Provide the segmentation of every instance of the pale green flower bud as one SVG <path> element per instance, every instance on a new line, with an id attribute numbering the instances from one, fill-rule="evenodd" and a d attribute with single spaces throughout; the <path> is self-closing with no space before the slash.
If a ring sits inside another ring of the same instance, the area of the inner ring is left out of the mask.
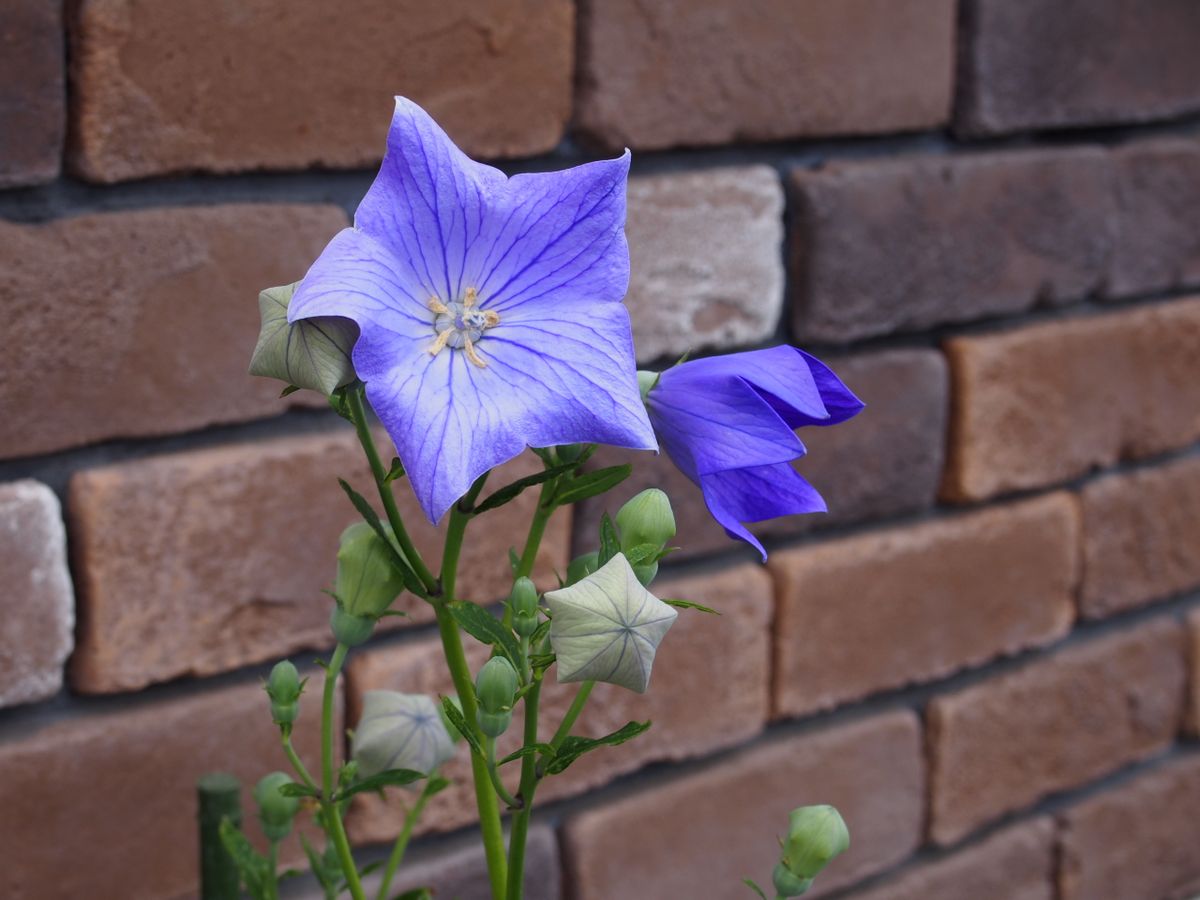
<path id="1" fill-rule="evenodd" d="M 257 784 L 252 793 L 258 808 L 258 817 L 265 835 L 272 841 L 281 841 L 291 832 L 293 820 L 300 804 L 299 798 L 286 796 L 279 792 L 282 786 L 293 783 L 293 779 L 285 773 L 277 771 L 264 776 Z"/>
<path id="2" fill-rule="evenodd" d="M 837 810 L 830 805 L 817 805 L 798 808 L 790 814 L 788 834 L 783 844 L 783 856 L 779 864 L 799 880 L 813 879 L 830 861 L 849 847 L 850 837 L 846 824 Z"/>
<path id="3" fill-rule="evenodd" d="M 375 619 L 384 613 L 405 586 L 402 577 L 392 562 L 391 555 L 392 551 L 371 526 L 364 522 L 356 522 L 344 530 L 341 536 L 337 558 L 337 571 L 334 593 L 345 612 L 351 615 Z"/>
<path id="4" fill-rule="evenodd" d="M 574 584 L 596 571 L 598 567 L 598 553 L 594 551 L 577 557 L 569 563 L 567 573 L 567 585 Z"/>
<path id="5" fill-rule="evenodd" d="M 506 731 L 511 721 L 512 709 L 519 686 L 519 676 L 509 660 L 503 657 L 493 657 L 480 669 L 476 681 L 476 692 L 479 706 L 478 713 L 478 724 L 483 733 L 491 737 L 497 737 Z"/>
<path id="6" fill-rule="evenodd" d="M 647 689 L 657 647 L 676 618 L 677 610 L 650 594 L 639 581 L 623 554 L 618 554 L 601 568 L 577 583 L 545 594 L 544 599 L 551 612 L 550 642 L 556 655 L 558 682 L 602 681 L 620 685 L 641 694 Z"/>
<path id="7" fill-rule="evenodd" d="M 348 613 L 338 604 L 332 611 L 330 621 L 330 627 L 336 641 L 349 647 L 355 647 L 365 642 L 372 636 L 377 619 L 372 617 L 356 616 Z"/>
<path id="8" fill-rule="evenodd" d="M 389 769 L 409 769 L 428 775 L 454 756 L 454 743 L 443 722 L 440 706 L 430 696 L 404 694 L 392 691 L 376 690 L 364 693 L 363 711 L 352 739 L 352 757 L 358 766 L 358 774 L 362 777 L 369 777 Z"/>
<path id="9" fill-rule="evenodd" d="M 625 552 L 642 545 L 651 545 L 661 548 L 676 536 L 676 525 L 669 497 L 661 490 L 654 487 L 641 492 L 625 503 L 617 513 L 615 520 L 620 536 L 621 546 Z"/>
<path id="10" fill-rule="evenodd" d="M 275 724 L 282 726 L 290 726 L 297 718 L 299 711 L 299 698 L 303 689 L 303 683 L 295 666 L 290 661 L 284 660 L 274 666 L 266 683 L 265 689 L 270 699 L 272 718 Z"/>
<path id="11" fill-rule="evenodd" d="M 355 380 L 356 374 L 351 359 L 351 351 L 358 337 L 358 328 L 353 321 L 340 317 L 315 317 L 288 324 L 287 311 L 298 283 L 269 288 L 259 294 L 261 325 L 260 334 L 250 363 L 249 374 L 275 378 L 287 384 L 320 392 L 328 396 L 336 389 Z"/>
<path id="12" fill-rule="evenodd" d="M 814 878 L 802 878 L 789 871 L 782 862 L 777 864 L 773 872 L 773 882 L 778 897 L 785 898 L 797 897 L 807 892 L 813 883 Z"/>
<path id="13" fill-rule="evenodd" d="M 509 599 L 509 604 L 513 617 L 513 630 L 522 637 L 530 637 L 536 630 L 539 624 L 538 609 L 538 592 L 533 582 L 528 577 L 522 577 L 515 580 Z"/>

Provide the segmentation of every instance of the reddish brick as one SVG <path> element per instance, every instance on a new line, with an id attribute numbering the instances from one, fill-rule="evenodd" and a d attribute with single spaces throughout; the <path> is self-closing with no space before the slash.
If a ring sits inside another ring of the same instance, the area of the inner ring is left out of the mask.
<path id="1" fill-rule="evenodd" d="M 951 365 L 954 403 L 944 495 L 951 500 L 979 500 L 1007 491 L 1056 483 L 1123 459 L 1143 457 L 1184 446 L 1200 437 L 1200 299 L 1192 298 L 1101 316 L 1068 319 L 1001 332 L 951 339 L 945 344 Z"/>
<path id="2" fill-rule="evenodd" d="M 1090 483 L 1082 490 L 1084 575 L 1080 600 L 1081 613 L 1086 617 L 1097 618 L 1159 600 L 1200 585 L 1200 560 L 1194 549 L 1200 545 L 1200 458 L 1192 458 L 1128 475 L 1112 475 Z"/>
<path id="3" fill-rule="evenodd" d="M 713 900 L 742 900 L 748 893 L 741 879 L 748 875 L 766 886 L 779 853 L 777 837 L 786 826 L 788 812 L 800 804 L 831 803 L 842 812 L 852 836 L 850 849 L 821 874 L 810 896 L 819 896 L 881 870 L 907 857 L 918 844 L 923 808 L 923 772 L 917 723 L 909 712 L 894 712 L 842 727 L 761 744 L 696 772 L 655 785 L 641 785 L 603 804 L 595 804 L 567 820 L 563 836 L 567 866 L 578 900 L 623 897 L 702 897 Z"/>
<path id="4" fill-rule="evenodd" d="M 1090 147 L 951 157 L 926 157 L 838 164 L 793 173 L 794 223 L 792 254 L 796 277 L 794 326 L 801 339 L 842 342 L 897 331 L 923 330 L 933 325 L 1022 312 L 1041 304 L 1059 304 L 1081 298 L 1099 287 L 1106 276 L 1114 239 L 1115 205 L 1110 162 L 1104 152 Z"/>
<path id="5" fill-rule="evenodd" d="M 211 771 L 229 771 L 249 789 L 267 772 L 288 768 L 260 684 L 254 683 L 143 704 L 117 711 L 91 714 L 29 730 L 0 745 L 0 802 L 18 828 L 6 829 L 5 865 L 0 873 L 0 894 L 12 900 L 75 900 L 82 897 L 119 897 L 123 900 L 158 900 L 165 897 L 195 896 L 198 884 L 195 791 L 197 777 Z M 296 747 L 311 769 L 319 764 L 320 703 L 306 698 L 295 734 Z M 242 798 L 247 834 L 259 837 L 248 789 Z M 294 836 L 284 842 L 282 861 L 297 862 L 304 857 Z"/>
<path id="6" fill-rule="evenodd" d="M 900 527 L 772 554 L 769 565 L 777 585 L 775 704 L 779 714 L 800 715 L 885 690 L 935 678 L 1059 638 L 1069 630 L 1074 617 L 1073 590 L 1077 581 L 1078 513 L 1073 497 L 1063 493 L 920 525 Z"/>
<path id="7" fill-rule="evenodd" d="M 1200 56 L 1195 53 L 1195 39 L 1200 30 L 1200 8 L 1191 0 L 1024 0 L 969 0 L 964 4 L 959 101 L 955 126 L 970 136 L 1017 131 L 1145 121 L 1172 117 L 1200 109 Z"/>
<path id="8" fill-rule="evenodd" d="M 955 6 L 951 0 L 761 0 L 732 4 L 716 0 L 675 0 L 648 5 L 632 0 L 590 0 L 581 8 L 579 127 L 588 136 L 610 147 L 632 146 L 643 149 L 769 140 L 816 135 L 882 133 L 936 127 L 947 121 L 952 93 Z"/>
<path id="9" fill-rule="evenodd" d="M 916 512 L 933 506 L 941 473 L 948 400 L 946 364 L 940 354 L 926 350 L 893 350 L 828 360 L 832 367 L 867 405 L 867 409 L 849 421 L 830 428 L 806 428 L 799 433 L 809 452 L 798 464 L 799 471 L 820 491 L 828 504 L 829 514 L 788 517 L 753 526 L 753 531 L 763 537 L 785 537 L 833 525 Z M 633 462 L 633 476 L 610 493 L 578 505 L 573 551 L 577 554 L 596 549 L 600 519 L 605 510 L 613 515 L 627 499 L 646 487 L 660 487 L 668 492 L 674 505 L 679 533 L 674 543 L 682 548 L 679 558 L 732 548 L 734 544 L 708 512 L 698 489 L 665 457 L 603 447 L 594 459 L 596 466 Z"/>
<path id="10" fill-rule="evenodd" d="M 65 127 L 64 42 L 62 30 L 62 5 L 56 0 L 6 0 L 0 27 L 0 187 L 41 183 L 55 179 L 59 173 Z"/>
<path id="11" fill-rule="evenodd" d="M 1200 736 L 1200 609 L 1192 611 L 1187 618 L 1187 653 L 1189 668 L 1187 707 L 1185 714 L 1185 726 L 1188 733 L 1193 736 Z"/>
<path id="12" fill-rule="evenodd" d="M 743 742 L 762 731 L 768 712 L 770 581 L 760 567 L 744 565 L 711 574 L 660 579 L 652 589 L 659 596 L 691 599 L 721 610 L 721 617 L 683 610 L 657 654 L 650 691 L 643 696 L 609 685 L 597 685 L 575 733 L 599 737 L 633 720 L 654 722 L 649 732 L 628 744 L 592 753 L 574 764 L 567 773 L 546 781 L 537 794 L 539 802 L 579 793 L 654 761 L 687 759 Z M 382 688 L 409 692 L 446 693 L 452 690 L 438 641 L 432 639 L 363 654 L 353 661 L 349 676 L 351 721 L 356 721 L 363 691 Z M 469 763 L 464 750 L 448 770 L 457 783 L 434 800 L 422 822 L 422 828 L 442 830 L 458 827 L 476 817 Z M 357 841 L 382 841 L 394 837 L 402 826 L 404 810 L 394 799 L 383 803 L 372 797 L 359 805 L 349 825 Z M 542 693 L 540 724 L 544 739 L 558 725 L 575 694 L 576 685 L 557 685 L 552 674 Z M 497 751 L 504 754 L 520 746 L 521 718 L 519 712 Z M 487 658 L 483 646 L 468 640 L 473 669 Z M 518 767 L 512 765 L 506 774 L 515 778 Z"/>
<path id="13" fill-rule="evenodd" d="M 0 707 L 49 698 L 61 689 L 63 665 L 72 648 L 74 619 L 73 589 L 67 567 L 65 533 L 58 499 L 48 487 L 35 481 L 19 481 L 0 485 L 0 583 L 5 587 L 0 595 L 0 644 L 4 649 L 0 656 Z"/>
<path id="14" fill-rule="evenodd" d="M 1061 818 L 1060 897 L 1064 900 L 1163 900 L 1167 898 L 1194 898 L 1200 890 L 1200 857 L 1196 852 L 1196 810 L 1200 805 L 1200 759 L 1193 755 L 1172 761 L 1072 807 Z"/>
<path id="15" fill-rule="evenodd" d="M 784 275 L 781 257 L 783 196 L 778 174 L 764 165 L 635 178 L 630 182 L 628 234 L 632 271 L 628 299 L 639 360 L 651 360 L 665 356 L 678 357 L 690 349 L 738 346 L 762 342 L 775 334 L 782 308 Z"/>
<path id="16" fill-rule="evenodd" d="M 108 182 L 195 169 L 224 172 L 269 168 L 358 167 L 380 160 L 395 93 L 420 101 L 470 154 L 490 157 L 524 155 L 550 150 L 559 142 L 570 108 L 573 59 L 573 5 L 567 0 L 502 0 L 482 5 L 465 0 L 350 0 L 333 9 L 321 0 L 263 0 L 254 4 L 199 5 L 183 0 L 131 3 L 126 0 L 84 0 L 72 21 L 73 166 L 84 178 Z"/>
<path id="17" fill-rule="evenodd" d="M 1055 827 L 1049 819 L 1036 819 L 1004 830 L 975 845 L 944 858 L 918 865 L 885 878 L 881 886 L 849 895 L 845 900 L 961 900 L 968 897 L 972 900 L 1055 900 Z"/>
<path id="18" fill-rule="evenodd" d="M 1062 650 L 1053 656 L 932 701 L 929 711 L 932 804 L 931 835 L 939 844 L 951 844 L 989 820 L 1031 804 L 1052 793 L 1077 786 L 1162 750 L 1172 742 L 1182 710 L 1185 674 L 1182 631 L 1174 621 L 1160 620 L 1123 633 Z"/>
<path id="19" fill-rule="evenodd" d="M 338 535 L 357 516 L 335 481 L 344 476 L 366 496 L 373 496 L 372 482 L 352 430 L 343 430 L 166 455 L 82 471 L 72 478 L 69 508 L 83 614 L 71 675 L 73 687 L 90 693 L 129 690 L 184 674 L 203 675 L 329 643 L 328 620 L 331 601 L 321 590 L 333 581 Z M 459 585 L 461 595 L 484 601 L 506 594 L 512 581 L 505 554 L 525 528 L 537 495 L 529 492 L 510 505 L 477 521 L 467 534 Z M 395 492 L 415 543 L 428 560 L 437 561 L 442 535 L 426 521 L 408 487 L 401 482 Z M 565 515 L 551 526 L 538 561 L 538 578 L 565 567 L 569 528 Z M 431 620 L 431 610 L 407 592 L 395 605 L 418 621 Z M 510 478 L 528 474 L 538 462 L 529 455 L 503 470 Z"/>
<path id="20" fill-rule="evenodd" d="M 164 209 L 83 216 L 35 226 L 0 223 L 0 306 L 10 341 L 22 351 L 8 354 L 0 370 L 0 403 L 7 421 L 0 440 L 0 458 L 41 453 L 117 437 L 159 435 L 280 412 L 279 382 L 245 376 L 259 327 L 256 296 L 263 287 L 297 280 L 346 218 L 336 207 L 277 204 Z"/>
<path id="21" fill-rule="evenodd" d="M 1115 154 L 1118 200 L 1118 236 L 1111 275 L 1105 291 L 1108 295 L 1121 296 L 1200 285 L 1200 141 L 1171 139 L 1140 142 L 1118 150 Z"/>

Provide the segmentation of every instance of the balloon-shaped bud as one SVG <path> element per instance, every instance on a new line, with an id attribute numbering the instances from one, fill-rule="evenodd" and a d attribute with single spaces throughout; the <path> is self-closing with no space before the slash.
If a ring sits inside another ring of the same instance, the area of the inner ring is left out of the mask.
<path id="1" fill-rule="evenodd" d="M 657 647 L 677 617 L 677 610 L 655 597 L 640 583 L 624 555 L 618 553 L 605 565 L 576 584 L 544 594 L 544 599 L 551 612 L 550 642 L 556 655 L 558 682 L 602 681 L 620 685 L 641 694 L 647 689 Z"/>
<path id="2" fill-rule="evenodd" d="M 828 805 L 816 805 L 798 808 L 790 813 L 788 833 L 783 843 L 783 855 L 779 865 L 799 881 L 811 881 L 830 861 L 849 847 L 850 839 L 848 828 L 837 809 Z M 786 894 L 779 890 L 784 897 L 798 894 Z"/>
<path id="3" fill-rule="evenodd" d="M 806 893 L 813 883 L 814 878 L 802 878 L 792 873 L 782 862 L 777 864 L 773 872 L 773 881 L 778 898 L 787 898 L 796 897 Z"/>
<path id="4" fill-rule="evenodd" d="M 476 693 L 478 701 L 478 724 L 483 733 L 491 737 L 497 737 L 506 731 L 511 721 L 512 709 L 519 684 L 518 674 L 509 660 L 503 657 L 492 657 L 480 670 L 476 679 Z"/>
<path id="5" fill-rule="evenodd" d="M 512 612 L 514 632 L 523 637 L 530 637 L 536 630 L 539 624 L 538 609 L 538 592 L 533 582 L 528 577 L 520 577 L 514 583 L 509 599 L 509 606 Z"/>
<path id="6" fill-rule="evenodd" d="M 599 568 L 598 561 L 598 553 L 594 551 L 577 557 L 569 563 L 567 573 L 567 585 L 573 585 L 594 572 Z"/>
<path id="7" fill-rule="evenodd" d="M 293 820 L 300 804 L 299 798 L 287 796 L 279 792 L 281 787 L 293 783 L 293 779 L 285 773 L 277 771 L 264 776 L 257 784 L 252 793 L 258 809 L 258 817 L 264 833 L 270 841 L 276 842 L 285 839 L 291 831 Z"/>
<path id="8" fill-rule="evenodd" d="M 662 374 L 650 371 L 640 370 L 636 373 L 641 396 L 644 401 L 649 393 L 657 384 Z"/>
<path id="9" fill-rule="evenodd" d="M 351 351 L 358 338 L 358 327 L 352 320 L 340 317 L 316 317 L 289 324 L 286 315 L 297 284 L 268 288 L 259 294 L 261 329 L 249 368 L 249 374 L 279 379 L 287 384 L 320 392 L 328 396 L 336 389 L 355 380 L 356 374 L 351 359 Z"/>
<path id="10" fill-rule="evenodd" d="M 615 520 L 620 536 L 621 546 L 624 551 L 629 551 L 636 547 L 650 545 L 661 548 L 674 538 L 676 533 L 676 524 L 669 498 L 661 489 L 649 488 L 639 493 L 624 504 L 618 512 Z"/>
<path id="11" fill-rule="evenodd" d="M 352 758 L 357 763 L 359 777 L 369 777 L 390 769 L 409 769 L 428 775 L 454 756 L 454 743 L 443 721 L 440 706 L 430 696 L 406 694 L 384 690 L 374 690 L 364 693 L 363 711 L 352 737 Z"/>
<path id="12" fill-rule="evenodd" d="M 376 621 L 388 608 L 403 588 L 403 578 L 392 563 L 392 550 L 374 529 L 365 522 L 356 522 L 345 529 L 340 538 L 334 594 L 338 603 L 331 616 L 331 627 L 336 639 L 349 647 L 364 643 L 371 635 Z"/>
<path id="13" fill-rule="evenodd" d="M 304 683 L 300 678 L 297 668 L 290 661 L 284 660 L 274 666 L 267 681 L 265 688 L 270 700 L 272 718 L 275 724 L 282 726 L 289 726 L 296 721 L 299 711 L 299 698 L 303 690 Z"/>

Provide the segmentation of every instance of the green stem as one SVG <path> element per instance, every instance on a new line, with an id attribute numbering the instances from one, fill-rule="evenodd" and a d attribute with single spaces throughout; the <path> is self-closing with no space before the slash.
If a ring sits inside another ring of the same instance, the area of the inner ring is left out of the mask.
<path id="1" fill-rule="evenodd" d="M 547 525 L 557 508 L 551 499 L 556 481 L 552 480 L 543 484 L 539 497 L 539 502 L 531 521 L 529 531 L 517 571 L 517 577 L 529 577 L 533 569 L 537 553 Z"/>
<path id="2" fill-rule="evenodd" d="M 507 900 L 521 900 L 523 895 L 525 850 L 537 783 L 536 758 L 531 754 L 523 757 L 518 797 L 520 808 L 514 813 L 511 827 L 507 889 Z M 542 681 L 539 677 L 525 698 L 524 747 L 536 745 L 538 738 L 538 714 Z"/>
<path id="3" fill-rule="evenodd" d="M 334 781 L 333 726 L 333 712 L 337 680 L 349 650 L 347 645 L 338 643 L 325 671 L 322 713 L 322 765 L 321 804 L 325 819 L 332 832 L 330 836 L 335 845 L 347 885 L 354 900 L 366 900 L 337 805 L 332 799 L 336 785 Z"/>
<path id="4" fill-rule="evenodd" d="M 495 738 L 486 735 L 483 737 L 486 753 L 486 758 L 490 779 L 494 789 L 499 797 L 511 809 L 517 809 L 520 805 L 517 799 L 512 796 L 504 786 L 500 778 L 496 764 L 495 749 Z"/>
<path id="5" fill-rule="evenodd" d="M 595 681 L 584 681 L 580 686 L 563 720 L 549 743 L 557 750 L 569 734 L 587 702 L 591 692 L 595 685 Z"/>
<path id="6" fill-rule="evenodd" d="M 305 765 L 296 752 L 292 743 L 290 733 L 283 733 L 281 738 L 284 751 L 296 772 L 300 777 L 303 783 L 312 790 L 318 790 L 316 783 Z"/>
<path id="7" fill-rule="evenodd" d="M 271 876 L 271 881 L 269 887 L 269 895 L 272 900 L 278 900 L 279 893 L 278 880 L 278 841 L 271 840 L 269 844 L 268 853 L 268 863 Z"/>
<path id="8" fill-rule="evenodd" d="M 388 890 L 395 875 L 403 859 L 408 844 L 416 824 L 428 801 L 432 795 L 428 792 L 428 786 L 433 776 L 432 772 L 426 782 L 426 789 L 422 791 L 413 807 L 408 811 L 403 828 L 396 841 L 385 867 L 377 895 L 377 900 L 387 900 Z"/>

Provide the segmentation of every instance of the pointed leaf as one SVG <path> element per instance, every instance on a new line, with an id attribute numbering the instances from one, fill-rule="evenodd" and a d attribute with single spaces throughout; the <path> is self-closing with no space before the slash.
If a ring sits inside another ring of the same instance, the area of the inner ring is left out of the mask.
<path id="1" fill-rule="evenodd" d="M 490 612 L 477 604 L 469 601 L 458 601 L 448 605 L 453 617 L 462 629 L 482 643 L 495 647 L 500 653 L 508 658 L 518 672 L 523 671 L 523 662 L 520 646 L 514 633 Z"/>
<path id="2" fill-rule="evenodd" d="M 553 757 L 556 753 L 555 748 L 548 743 L 543 742 L 523 747 L 500 760 L 498 765 L 504 765 L 531 755 L 540 754 L 549 757 Z"/>
<path id="3" fill-rule="evenodd" d="M 273 873 L 272 874 L 268 860 L 253 847 L 242 831 L 226 817 L 219 826 L 219 835 L 223 845 L 235 864 L 248 891 L 255 900 L 266 900 Z"/>
<path id="4" fill-rule="evenodd" d="M 390 469 L 384 479 L 384 484 L 388 484 L 395 480 L 402 478 L 406 475 L 406 471 L 399 457 L 393 457 Z"/>
<path id="5" fill-rule="evenodd" d="M 282 796 L 291 797 L 320 797 L 319 791 L 313 789 L 301 783 L 291 782 L 279 786 L 278 791 Z"/>
<path id="6" fill-rule="evenodd" d="M 426 777 L 424 773 L 408 769 L 389 769 L 359 781 L 335 795 L 335 800 L 341 800 L 360 793 L 381 790 L 385 787 L 411 784 Z"/>
<path id="7" fill-rule="evenodd" d="M 574 736 L 566 738 L 561 745 L 555 757 L 548 761 L 546 768 L 547 774 L 557 774 L 563 771 L 583 754 L 603 746 L 616 746 L 634 738 L 648 730 L 651 725 L 649 721 L 640 723 L 632 721 L 616 731 L 597 739 Z"/>
<path id="8" fill-rule="evenodd" d="M 513 577 L 516 578 L 520 569 L 521 562 L 520 558 L 511 546 L 508 551 L 508 558 Z"/>
<path id="9" fill-rule="evenodd" d="M 392 537 L 384 527 L 378 515 L 368 501 L 354 490 L 344 479 L 338 478 L 339 484 L 363 519 L 385 543 L 389 549 L 391 562 L 400 574 L 407 589 L 418 596 L 425 596 L 424 588 L 409 565 L 395 545 Z"/>
<path id="10" fill-rule="evenodd" d="M 653 544 L 648 543 L 635 546 L 624 552 L 628 562 L 632 566 L 637 566 L 651 563 L 657 561 L 660 551 L 660 546 Z"/>
<path id="11" fill-rule="evenodd" d="M 597 562 L 597 569 L 601 568 L 620 552 L 619 536 L 610 516 L 605 512 L 602 518 L 600 528 L 600 545 Z"/>
<path id="12" fill-rule="evenodd" d="M 679 599 L 664 599 L 661 601 L 673 607 L 688 609 L 692 609 L 715 615 L 722 615 L 719 611 L 695 602 Z"/>
<path id="13" fill-rule="evenodd" d="M 577 461 L 554 466 L 515 481 L 496 491 L 474 507 L 473 514 L 478 514 L 501 506 L 513 500 L 528 488 L 543 483 L 573 470 L 578 466 Z"/>
<path id="14" fill-rule="evenodd" d="M 554 499 L 558 505 L 566 505 L 604 493 L 623 481 L 632 473 L 632 464 L 618 465 L 588 472 L 576 478 L 560 490 Z"/>
<path id="15" fill-rule="evenodd" d="M 767 896 L 759 886 L 750 878 L 744 878 L 743 882 L 754 891 L 755 891 L 762 900 L 768 900 Z"/>
<path id="16" fill-rule="evenodd" d="M 445 716 L 451 724 L 467 742 L 475 753 L 481 757 L 485 757 L 485 753 L 474 728 L 469 726 L 463 714 L 450 698 L 442 696 L 441 701 Z"/>

